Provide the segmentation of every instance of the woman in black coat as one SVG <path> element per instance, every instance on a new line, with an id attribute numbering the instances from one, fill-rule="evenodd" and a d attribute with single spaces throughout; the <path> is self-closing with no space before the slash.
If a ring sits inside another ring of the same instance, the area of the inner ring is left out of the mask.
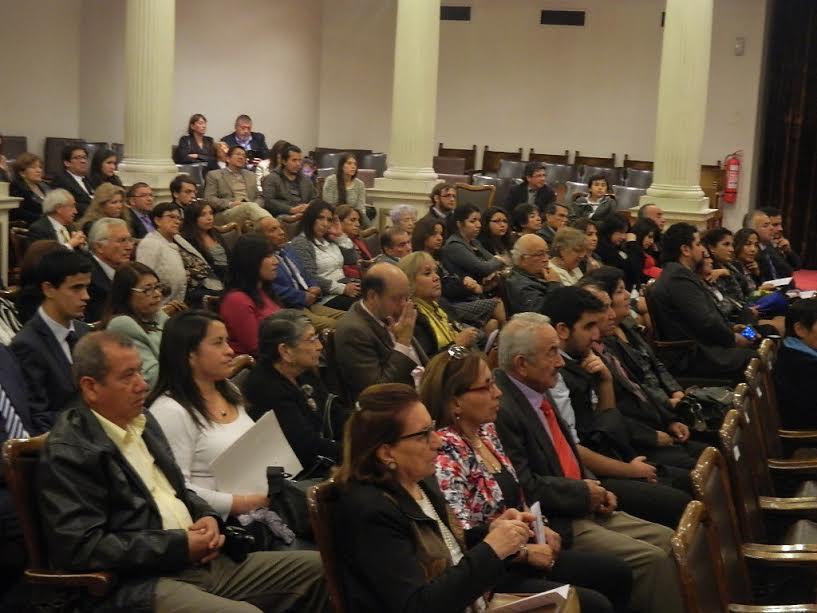
<path id="1" fill-rule="evenodd" d="M 625 287 L 629 292 L 640 283 L 644 259 L 643 249 L 639 250 L 634 236 L 628 234 L 629 227 L 627 221 L 615 214 L 607 217 L 600 225 L 598 230 L 599 240 L 596 249 L 596 254 L 603 264 L 620 269 L 624 274 Z"/>
<path id="2" fill-rule="evenodd" d="M 213 170 L 218 168 L 217 161 L 215 154 L 213 138 L 205 135 L 208 121 L 204 115 L 197 113 L 190 117 L 188 125 L 188 133 L 180 138 L 176 152 L 176 163 L 183 164 L 203 163 L 207 165 L 207 170 Z"/>
<path id="3" fill-rule="evenodd" d="M 20 155 L 13 164 L 14 178 L 9 189 L 10 196 L 23 198 L 17 209 L 11 209 L 10 216 L 12 221 L 22 220 L 29 224 L 41 217 L 43 213 L 42 204 L 46 194 L 50 191 L 49 186 L 43 182 L 43 163 L 40 157 L 27 152 Z"/>

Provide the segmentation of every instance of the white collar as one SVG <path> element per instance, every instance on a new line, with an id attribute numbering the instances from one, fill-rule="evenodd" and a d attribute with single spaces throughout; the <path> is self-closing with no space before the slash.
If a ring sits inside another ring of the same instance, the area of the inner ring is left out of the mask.
<path id="1" fill-rule="evenodd" d="M 97 263 L 98 263 L 109 279 L 113 280 L 116 270 L 104 261 L 99 258 L 96 254 L 92 256 Z"/>

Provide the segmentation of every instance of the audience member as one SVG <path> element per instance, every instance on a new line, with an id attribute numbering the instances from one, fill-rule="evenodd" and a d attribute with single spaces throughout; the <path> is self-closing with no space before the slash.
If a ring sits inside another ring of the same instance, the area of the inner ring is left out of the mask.
<path id="1" fill-rule="evenodd" d="M 227 156 L 229 149 L 229 145 L 221 140 L 214 143 L 215 160 L 214 169 L 223 169 L 227 167 Z"/>
<path id="2" fill-rule="evenodd" d="M 139 355 L 128 340 L 111 332 L 95 332 L 78 344 L 74 375 L 82 392 L 83 406 L 69 408 L 56 423 L 45 444 L 37 478 L 40 491 L 39 504 L 45 538 L 53 566 L 69 572 L 107 571 L 116 573 L 118 582 L 101 606 L 123 610 L 151 610 L 244 611 L 254 609 L 249 602 L 268 611 L 303 610 L 329 610 L 321 563 L 316 552 L 253 552 L 241 563 L 222 555 L 224 527 L 216 511 L 189 488 L 175 460 L 168 441 L 152 413 L 142 413 L 147 387 L 140 373 Z M 181 368 L 189 372 L 202 361 L 211 366 L 216 346 L 192 348 L 171 365 L 175 376 Z M 184 387 L 182 401 L 193 395 L 191 406 L 204 405 L 201 392 Z M 193 387 L 192 377 L 173 377 L 172 381 Z"/>
<path id="3" fill-rule="evenodd" d="M 616 556 L 630 567 L 634 580 L 630 607 L 640 611 L 684 612 L 675 566 L 669 554 L 672 530 L 617 511 L 617 497 L 594 480 L 583 478 L 585 473 L 574 443 L 566 427 L 555 411 L 549 390 L 556 385 L 559 369 L 564 365 L 557 332 L 543 316 L 532 312 L 515 316 L 500 333 L 499 350 L 499 368 L 495 373 L 497 385 L 502 393 L 496 426 L 505 451 L 512 463 L 528 503 L 539 502 L 553 529 L 560 534 L 563 546 L 581 551 L 602 552 Z"/>
<path id="4" fill-rule="evenodd" d="M 272 245 L 262 237 L 249 234 L 240 237 L 235 246 L 228 271 L 226 289 L 220 304 L 220 314 L 228 330 L 230 347 L 238 354 L 246 353 L 255 356 L 258 352 L 258 327 L 265 318 L 281 309 L 273 290 L 272 286 L 279 264 Z"/>
<path id="5" fill-rule="evenodd" d="M 22 324 L 20 321 L 16 305 L 14 301 L 4 296 L 0 296 L 0 346 L 9 346 L 13 338 L 22 328 Z"/>
<path id="6" fill-rule="evenodd" d="M 486 251 L 496 256 L 501 256 L 505 264 L 511 266 L 511 257 L 510 253 L 513 246 L 513 237 L 510 228 L 507 210 L 497 207 L 490 207 L 482 214 L 481 223 L 481 229 L 478 236 L 478 240 Z"/>
<path id="7" fill-rule="evenodd" d="M 531 532 L 527 524 L 534 516 L 513 509 L 504 513 L 489 526 L 483 525 L 464 534 L 449 517 L 445 501 L 434 478 L 434 460 L 441 445 L 434 423 L 412 387 L 398 384 L 373 386 L 360 395 L 357 410 L 351 415 L 345 432 L 343 464 L 334 476 L 342 492 L 334 506 L 332 519 L 349 611 L 419 611 L 437 613 L 486 609 L 483 593 L 504 589 L 520 591 L 505 584 L 519 585 L 507 571 L 505 559 L 518 554 L 529 540 Z M 557 587 L 557 583 L 542 579 L 525 582 L 536 592 Z M 472 545 L 467 549 L 463 537 Z"/>
<path id="8" fill-rule="evenodd" d="M 219 231 L 214 228 L 214 215 L 212 207 L 204 201 L 197 201 L 186 207 L 180 233 L 205 259 L 218 279 L 223 281 L 227 271 L 229 256 L 227 246 Z"/>
<path id="9" fill-rule="evenodd" d="M 365 387 L 377 383 L 398 383 L 415 384 L 411 373 L 419 366 L 423 366 L 427 360 L 423 350 L 413 341 L 417 312 L 410 298 L 409 282 L 405 274 L 397 266 L 383 263 L 372 266 L 364 277 L 361 288 L 361 300 L 353 305 L 338 322 L 335 337 L 336 346 L 343 348 L 343 358 L 338 365 L 342 378 L 351 397 L 355 399 Z"/>
<path id="10" fill-rule="evenodd" d="M 268 150 L 264 135 L 261 132 L 252 132 L 252 120 L 247 114 L 241 114 L 236 119 L 233 133 L 226 135 L 220 139 L 229 147 L 240 146 L 246 151 L 246 157 L 251 159 L 254 164 L 268 156 Z"/>
<path id="11" fill-rule="evenodd" d="M 588 182 L 588 188 L 589 194 L 580 196 L 574 200 L 572 207 L 571 217 L 575 219 L 579 217 L 586 217 L 596 220 L 602 220 L 615 212 L 616 204 L 615 198 L 609 193 L 610 189 L 606 176 L 602 174 L 597 174 L 589 177 Z"/>
<path id="12" fill-rule="evenodd" d="M 424 251 L 430 254 L 436 260 L 442 247 L 444 242 L 445 226 L 445 221 L 432 216 L 427 215 L 419 220 L 412 231 L 411 242 L 411 251 L 415 252 L 420 251 Z"/>
<path id="13" fill-rule="evenodd" d="M 404 231 L 410 236 L 417 221 L 417 210 L 413 205 L 406 204 L 396 206 L 389 211 L 389 217 L 393 227 Z"/>
<path id="14" fill-rule="evenodd" d="M 9 187 L 9 196 L 23 198 L 18 207 L 10 210 L 10 220 L 15 221 L 33 222 L 44 214 L 43 201 L 51 189 L 43 180 L 43 164 L 41 158 L 31 153 L 26 152 L 18 156 L 12 165 L 13 179 Z"/>
<path id="15" fill-rule="evenodd" d="M 213 137 L 206 136 L 207 118 L 199 112 L 191 116 L 188 122 L 187 134 L 180 137 L 176 151 L 175 161 L 180 164 L 192 164 L 197 163 L 206 165 L 208 171 L 217 169 Z"/>
<path id="16" fill-rule="evenodd" d="M 23 328 L 14 338 L 10 347 L 16 356 L 23 372 L 28 394 L 28 401 L 33 427 L 32 435 L 48 431 L 54 423 L 58 414 L 75 398 L 77 390 L 71 375 L 72 351 L 77 341 L 91 329 L 88 325 L 79 320 L 83 317 L 88 299 L 88 289 L 91 279 L 91 265 L 82 254 L 61 249 L 44 254 L 36 266 L 35 277 L 42 296 L 42 301 L 36 312 L 25 324 Z"/>
<path id="17" fill-rule="evenodd" d="M 91 228 L 88 238 L 91 266 L 91 282 L 88 288 L 89 299 L 85 309 L 85 320 L 89 322 L 96 322 L 102 319 L 116 270 L 130 262 L 133 251 L 133 241 L 127 224 L 121 219 L 103 217 L 95 222 Z"/>
<path id="18" fill-rule="evenodd" d="M 37 240 L 32 242 L 26 251 L 20 266 L 20 288 L 14 303 L 19 321 L 24 324 L 33 317 L 44 298 L 39 277 L 39 267 L 40 261 L 45 254 L 55 251 L 64 254 L 68 249 L 55 240 Z"/>
<path id="19" fill-rule="evenodd" d="M 557 203 L 551 203 L 545 207 L 544 215 L 545 221 L 539 233 L 551 246 L 557 231 L 568 224 L 569 209 L 566 205 Z"/>
<path id="20" fill-rule="evenodd" d="M 659 230 L 659 233 L 664 231 L 666 221 L 663 210 L 657 205 L 652 203 L 648 203 L 641 206 L 638 211 L 638 219 L 650 219 L 656 224 Z"/>
<path id="21" fill-rule="evenodd" d="M 277 140 L 269 150 L 267 158 L 261 161 L 256 165 L 255 169 L 258 191 L 262 192 L 262 181 L 271 171 L 281 166 L 281 154 L 284 148 L 292 144 L 285 140 Z"/>
<path id="22" fill-rule="evenodd" d="M 772 244 L 780 253 L 786 261 L 787 264 L 794 270 L 799 270 L 802 266 L 802 262 L 800 256 L 792 249 L 789 240 L 783 235 L 783 228 L 782 213 L 779 208 L 771 207 L 763 207 L 761 210 L 766 213 L 770 220 L 772 232 Z"/>
<path id="23" fill-rule="evenodd" d="M 524 175 L 524 182 L 514 187 L 509 191 L 504 203 L 504 208 L 510 212 L 519 204 L 534 204 L 544 215 L 545 207 L 555 201 L 556 196 L 554 192 L 546 183 L 546 169 L 542 163 L 532 161 L 525 164 Z"/>
<path id="24" fill-rule="evenodd" d="M 657 225 L 652 219 L 644 218 L 637 221 L 630 230 L 635 237 L 634 246 L 632 250 L 632 255 L 642 262 L 641 269 L 641 273 L 638 284 L 646 282 L 650 279 L 656 279 L 661 273 L 661 268 L 657 265 L 660 260 L 660 255 L 656 248 L 657 242 L 660 232 Z"/>
<path id="25" fill-rule="evenodd" d="M 550 262 L 550 268 L 558 275 L 560 283 L 565 286 L 574 285 L 584 276 L 579 264 L 585 259 L 587 253 L 586 247 L 587 237 L 579 230 L 566 226 L 559 229 L 554 236 L 552 247 L 554 255 Z"/>
<path id="26" fill-rule="evenodd" d="M 131 234 L 137 240 L 139 240 L 151 232 L 156 231 L 150 215 L 154 205 L 154 197 L 152 189 L 147 183 L 141 182 L 136 182 L 128 188 L 126 195 L 127 205 L 130 211 L 131 223 Z"/>
<path id="27" fill-rule="evenodd" d="M 444 231 L 447 231 L 447 221 L 456 206 L 456 189 L 453 184 L 441 182 L 435 185 L 429 196 L 430 201 L 429 212 L 421 219 L 431 219 L 443 221 Z"/>
<path id="28" fill-rule="evenodd" d="M 53 188 L 63 188 L 69 191 L 75 198 L 79 216 L 83 215 L 88 207 L 94 190 L 86 176 L 89 169 L 89 160 L 88 153 L 84 145 L 77 143 L 64 146 L 61 155 L 64 169 L 50 180 Z"/>
<path id="29" fill-rule="evenodd" d="M 137 247 L 135 259 L 153 270 L 158 276 L 161 282 L 170 289 L 164 299 L 163 303 L 175 300 L 184 301 L 187 289 L 187 274 L 180 250 L 185 249 L 195 250 L 179 233 L 182 217 L 182 209 L 174 203 L 158 203 L 151 212 L 151 218 L 156 229 L 140 241 Z"/>
<path id="30" fill-rule="evenodd" d="M 325 471 L 314 474 L 323 457 L 334 462 L 340 462 L 342 429 L 346 416 L 345 411 L 329 393 L 317 373 L 322 345 L 311 322 L 300 312 L 287 309 L 268 317 L 260 324 L 257 363 L 248 376 L 243 387 L 249 414 L 256 421 L 269 411 L 274 412 L 282 431 L 303 468 L 316 476 L 327 476 Z"/>
<path id="31" fill-rule="evenodd" d="M 357 177 L 358 163 L 354 154 L 346 152 L 339 155 L 336 173 L 328 176 L 323 184 L 322 198 L 331 205 L 345 204 L 353 207 L 359 213 L 361 225 L 368 227 L 370 223 L 367 213 L 366 192 L 363 182 Z"/>
<path id="32" fill-rule="evenodd" d="M 271 171 L 262 181 L 262 187 L 264 202 L 264 206 L 268 212 L 276 216 L 283 215 L 293 216 L 293 220 L 300 219 L 306 210 L 309 203 L 317 197 L 317 191 L 310 178 L 302 174 L 302 150 L 294 145 L 288 145 L 281 151 L 281 162 L 280 166 Z"/>
<path id="33" fill-rule="evenodd" d="M 3 138 L 0 134 L 0 182 L 9 182 L 9 167 L 8 160 L 3 153 Z"/>
<path id="34" fill-rule="evenodd" d="M 484 289 L 492 290 L 496 283 L 496 273 L 505 266 L 501 258 L 490 253 L 476 240 L 481 228 L 481 213 L 479 208 L 472 204 L 457 205 L 452 217 L 456 225 L 456 230 L 448 237 L 441 251 L 441 261 L 446 269 L 461 278 L 470 277 L 482 284 Z"/>
<path id="35" fill-rule="evenodd" d="M 667 340 L 696 340 L 694 347 L 670 351 L 663 357 L 670 371 L 677 375 L 703 376 L 737 380 L 742 374 L 747 362 L 754 354 L 751 341 L 734 331 L 717 308 L 713 297 L 693 271 L 695 267 L 703 258 L 703 249 L 696 228 L 688 223 L 676 223 L 663 234 L 662 247 L 665 264 L 662 274 L 652 287 L 652 298 L 656 308 L 656 320 L 652 322 L 660 332 L 660 338 Z"/>
<path id="36" fill-rule="evenodd" d="M 197 186 L 193 177 L 187 174 L 178 174 L 171 182 L 169 187 L 171 194 L 172 203 L 173 203 L 184 209 L 197 200 Z"/>
<path id="37" fill-rule="evenodd" d="M 539 210 L 535 205 L 523 203 L 516 206 L 511 212 L 511 222 L 513 230 L 520 235 L 535 233 L 542 236 L 542 216 Z"/>
<path id="38" fill-rule="evenodd" d="M 603 264 L 616 267 L 623 271 L 625 278 L 625 285 L 628 291 L 632 290 L 639 282 L 642 274 L 642 265 L 638 257 L 634 257 L 635 243 L 635 236 L 628 233 L 628 221 L 617 214 L 613 214 L 604 219 L 599 226 L 599 238 L 596 253 Z"/>
<path id="39" fill-rule="evenodd" d="M 88 180 L 94 190 L 104 183 L 110 183 L 122 187 L 123 185 L 121 180 L 116 173 L 119 160 L 116 152 L 106 147 L 101 147 L 96 150 L 92 158 Z"/>
<path id="40" fill-rule="evenodd" d="M 404 257 L 411 252 L 411 233 L 399 226 L 392 226 L 385 229 L 380 235 L 381 254 L 374 258 L 374 262 L 380 262 L 396 264 Z"/>
<path id="41" fill-rule="evenodd" d="M 125 191 L 122 187 L 109 183 L 102 183 L 95 191 L 90 204 L 83 215 L 77 223 L 85 234 L 88 235 L 94 222 L 104 217 L 122 219 L 126 224 L 131 225 L 130 210 L 124 206 Z"/>
<path id="42" fill-rule="evenodd" d="M 571 226 L 583 232 L 586 237 L 586 248 L 587 254 L 580 266 L 583 272 L 587 273 L 598 268 L 602 265 L 600 258 L 595 252 L 598 244 L 598 231 L 596 223 L 588 218 L 583 217 L 577 219 L 571 223 Z"/>
<path id="43" fill-rule="evenodd" d="M 310 203 L 304 213 L 299 226 L 299 233 L 290 243 L 291 248 L 303 265 L 310 278 L 314 279 L 321 291 L 321 297 L 317 300 L 320 304 L 345 311 L 354 303 L 360 293 L 360 285 L 358 280 L 346 278 L 343 269 L 344 264 L 357 264 L 356 251 L 343 249 L 335 242 L 328 239 L 328 232 L 334 216 L 333 209 L 328 203 L 316 199 Z"/>
<path id="44" fill-rule="evenodd" d="M 771 288 L 761 278 L 761 270 L 757 260 L 759 249 L 759 238 L 756 230 L 749 228 L 742 228 L 735 233 L 733 242 L 735 255 L 734 260 L 734 267 L 745 283 L 745 287 L 748 292 L 747 297 L 757 299 L 760 288 L 767 289 Z"/>
<path id="45" fill-rule="evenodd" d="M 547 294 L 561 283 L 559 275 L 549 264 L 549 247 L 543 238 L 535 234 L 529 234 L 520 237 L 516 242 L 512 251 L 513 270 L 504 283 L 512 313 L 531 312 L 541 313 Z"/>
<path id="46" fill-rule="evenodd" d="M 758 234 L 758 252 L 757 259 L 760 270 L 760 280 L 764 282 L 786 277 L 791 277 L 794 269 L 787 261 L 782 252 L 775 247 L 774 240 L 774 233 L 769 216 L 760 208 L 745 214 L 743 228 L 753 228 Z"/>
<path id="47" fill-rule="evenodd" d="M 208 202 L 216 212 L 218 223 L 225 223 L 236 222 L 241 225 L 248 221 L 257 222 L 261 219 L 270 215 L 262 206 L 262 196 L 258 193 L 255 176 L 251 171 L 245 169 L 246 159 L 246 152 L 241 146 L 232 146 L 228 152 L 226 168 L 211 171 L 207 173 L 204 191 L 204 200 Z"/>
<path id="48" fill-rule="evenodd" d="M 347 204 L 341 204 L 334 210 L 337 216 L 341 225 L 342 235 L 347 241 L 338 240 L 338 244 L 345 248 L 352 248 L 356 251 L 359 260 L 372 260 L 373 256 L 366 242 L 361 237 L 361 220 L 364 216 L 355 208 Z M 349 270 L 347 268 L 347 277 L 348 275 Z"/>
<path id="49" fill-rule="evenodd" d="M 777 353 L 777 361 L 774 368 L 774 381 L 777 398 L 777 406 L 783 428 L 795 430 L 812 430 L 817 428 L 817 414 L 814 407 L 814 400 L 817 390 L 817 298 L 796 300 L 789 306 L 786 316 L 786 335 Z"/>
<path id="50" fill-rule="evenodd" d="M 66 189 L 58 188 L 48 193 L 42 203 L 43 216 L 32 223 L 28 229 L 28 241 L 33 242 L 39 240 L 53 240 L 70 249 L 82 248 L 86 243 L 86 238 L 84 232 L 74 230 L 73 222 L 77 212 L 76 204 L 73 196 Z"/>

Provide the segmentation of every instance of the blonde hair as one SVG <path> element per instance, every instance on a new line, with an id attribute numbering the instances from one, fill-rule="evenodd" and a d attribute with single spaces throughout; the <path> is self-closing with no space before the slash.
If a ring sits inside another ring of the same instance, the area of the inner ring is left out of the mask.
<path id="1" fill-rule="evenodd" d="M 79 227 L 83 227 L 86 223 L 95 221 L 104 217 L 110 217 L 103 210 L 103 205 L 109 202 L 118 194 L 122 196 L 123 204 L 121 219 L 130 225 L 130 214 L 129 209 L 125 206 L 126 200 L 125 191 L 123 187 L 109 183 L 103 183 L 95 189 L 90 205 L 81 219 L 77 222 Z"/>
<path id="2" fill-rule="evenodd" d="M 401 258 L 397 265 L 405 274 L 408 279 L 411 291 L 414 292 L 415 286 L 415 279 L 423 265 L 428 262 L 436 269 L 437 264 L 432 256 L 428 253 L 424 251 L 415 251 Z"/>

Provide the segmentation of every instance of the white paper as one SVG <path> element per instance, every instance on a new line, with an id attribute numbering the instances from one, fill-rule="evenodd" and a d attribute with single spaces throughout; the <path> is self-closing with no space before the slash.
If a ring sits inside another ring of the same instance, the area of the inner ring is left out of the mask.
<path id="1" fill-rule="evenodd" d="M 489 610 L 504 613 L 520 613 L 537 609 L 548 605 L 564 603 L 568 598 L 570 586 L 568 583 L 555 589 L 525 597 L 510 603 L 496 607 L 489 607 Z"/>
<path id="2" fill-rule="evenodd" d="M 267 466 L 282 466 L 286 472 L 294 476 L 302 471 L 302 466 L 282 431 L 274 411 L 268 411 L 246 432 L 212 461 L 210 466 L 216 481 L 216 490 L 241 495 L 255 494 L 268 491 L 266 472 Z"/>
<path id="3" fill-rule="evenodd" d="M 817 290 L 806 290 L 804 291 L 800 291 L 798 296 L 802 299 L 806 299 L 811 298 L 817 296 Z"/>
<path id="4" fill-rule="evenodd" d="M 775 287 L 780 287 L 789 285 L 792 281 L 792 277 L 786 277 L 764 282 L 769 284 Z"/>
<path id="5" fill-rule="evenodd" d="M 547 540 L 544 528 L 544 523 L 541 511 L 541 505 L 539 501 L 537 501 L 530 507 L 530 511 L 535 517 L 533 524 L 534 538 L 536 544 L 547 544 Z"/>

